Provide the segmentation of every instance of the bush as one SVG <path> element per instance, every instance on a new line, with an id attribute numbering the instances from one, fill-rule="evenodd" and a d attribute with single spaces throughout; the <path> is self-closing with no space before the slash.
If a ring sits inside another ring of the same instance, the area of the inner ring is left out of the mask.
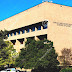
<path id="1" fill-rule="evenodd" d="M 64 68 L 63 70 L 62 68 L 60 72 L 72 72 L 72 68 Z"/>

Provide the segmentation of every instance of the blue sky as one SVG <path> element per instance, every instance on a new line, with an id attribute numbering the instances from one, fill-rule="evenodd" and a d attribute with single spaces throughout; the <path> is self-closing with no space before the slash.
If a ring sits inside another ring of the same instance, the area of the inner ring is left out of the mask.
<path id="1" fill-rule="evenodd" d="M 21 12 L 34 6 L 38 4 L 42 3 L 42 0 L 0 0 L 0 21 L 1 21 L 12 16 Z M 54 3 L 63 5 L 70 6 L 72 7 L 72 0 L 52 0 L 53 2 Z M 44 1 L 45 0 L 43 0 L 43 1 Z"/>

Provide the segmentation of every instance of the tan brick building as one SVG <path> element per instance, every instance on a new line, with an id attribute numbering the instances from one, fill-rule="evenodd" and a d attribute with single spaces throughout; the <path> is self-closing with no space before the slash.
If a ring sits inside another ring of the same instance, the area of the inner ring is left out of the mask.
<path id="1" fill-rule="evenodd" d="M 22 47 L 24 47 L 25 42 L 27 38 L 32 38 L 37 40 L 38 39 L 42 40 L 42 39 L 46 38 L 52 41 L 53 41 L 56 52 L 60 55 L 61 54 L 61 50 L 64 48 L 72 48 L 72 7 L 65 6 L 57 4 L 46 2 L 44 2 L 40 4 L 31 8 L 20 13 L 15 15 L 0 22 L 0 30 L 4 30 L 5 29 L 11 32 L 8 35 L 8 39 L 6 39 L 10 41 L 14 44 L 14 48 L 19 52 Z M 46 22 L 47 24 L 44 27 L 44 25 Z"/>

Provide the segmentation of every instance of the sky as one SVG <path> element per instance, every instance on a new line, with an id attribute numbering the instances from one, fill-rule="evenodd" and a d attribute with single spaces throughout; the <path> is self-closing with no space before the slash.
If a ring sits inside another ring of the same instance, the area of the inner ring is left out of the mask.
<path id="1" fill-rule="evenodd" d="M 0 0 L 0 21 L 1 21 L 10 17 L 19 13 L 28 9 L 41 3 L 44 1 L 49 1 L 47 0 Z M 72 8 L 72 0 L 52 0 L 52 3 L 61 4 L 62 5 L 71 6 Z"/>

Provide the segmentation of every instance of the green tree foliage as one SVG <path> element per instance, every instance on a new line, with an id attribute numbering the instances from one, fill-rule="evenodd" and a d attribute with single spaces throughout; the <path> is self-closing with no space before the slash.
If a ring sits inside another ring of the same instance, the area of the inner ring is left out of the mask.
<path id="1" fill-rule="evenodd" d="M 28 39 L 25 45 L 26 45 L 26 48 L 23 48 L 20 53 L 18 58 L 16 59 L 16 63 L 15 63 L 17 67 L 29 69 L 36 69 L 40 68 L 44 70 L 44 69 L 51 70 L 51 68 L 57 68 L 57 66 L 59 63 L 57 59 L 57 55 L 58 57 L 57 52 L 56 54 L 53 46 L 53 42 L 49 41 L 50 40 L 37 41 L 29 39 Z M 48 71 L 51 72 L 53 71 Z"/>
<path id="2" fill-rule="evenodd" d="M 6 36 L 8 32 L 6 30 L 4 31 L 1 30 L 0 33 L 0 68 L 8 64 L 10 65 L 10 64 L 14 63 L 11 56 L 11 52 L 15 49 L 13 49 L 13 45 L 8 41 L 4 41 L 4 39 L 7 39 L 7 36 Z"/>
<path id="3" fill-rule="evenodd" d="M 7 39 L 6 33 L 7 35 L 8 31 L 4 30 L 6 31 L 2 31 L 1 29 L 0 34 L 0 50 L 4 47 L 6 47 L 7 46 L 4 40 L 2 39 Z"/>
<path id="4" fill-rule="evenodd" d="M 72 68 L 64 68 L 59 71 L 61 72 L 72 72 Z"/>

